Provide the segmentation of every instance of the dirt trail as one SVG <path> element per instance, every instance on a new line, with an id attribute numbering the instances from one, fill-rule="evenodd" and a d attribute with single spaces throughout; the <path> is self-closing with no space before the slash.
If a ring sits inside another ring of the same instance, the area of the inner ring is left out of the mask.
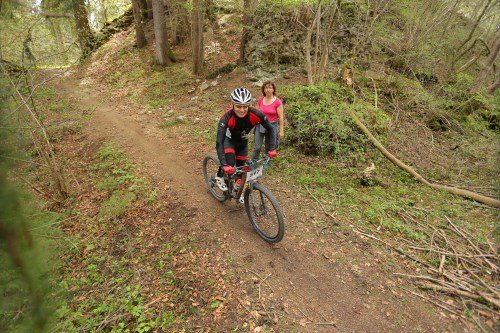
<path id="1" fill-rule="evenodd" d="M 58 84 L 63 94 L 73 97 L 84 110 L 94 107 L 92 116 L 85 129 L 91 139 L 116 139 L 135 163 L 139 164 L 141 172 L 148 174 L 154 181 L 159 191 L 175 191 L 184 202 L 196 214 L 191 231 L 213 241 L 225 242 L 223 248 L 248 275 L 267 279 L 262 285 L 262 298 L 269 311 L 280 314 L 276 331 L 325 332 L 402 332 L 457 331 L 457 325 L 420 300 L 403 292 L 394 277 L 381 269 L 387 254 L 381 252 L 351 233 L 340 231 L 324 236 L 309 230 L 305 223 L 309 211 L 314 211 L 316 207 L 307 208 L 304 212 L 290 211 L 290 199 L 276 193 L 286 215 L 287 232 L 283 241 L 277 246 L 269 246 L 253 231 L 244 211 L 232 203 L 219 204 L 207 193 L 201 172 L 201 158 L 205 152 L 198 152 L 194 155 L 182 154 L 182 146 L 177 138 L 165 131 L 159 131 L 156 124 L 139 120 L 136 114 L 130 112 L 125 102 L 111 101 L 108 92 L 93 90 L 94 85 L 84 85 L 79 78 L 67 77 Z"/>

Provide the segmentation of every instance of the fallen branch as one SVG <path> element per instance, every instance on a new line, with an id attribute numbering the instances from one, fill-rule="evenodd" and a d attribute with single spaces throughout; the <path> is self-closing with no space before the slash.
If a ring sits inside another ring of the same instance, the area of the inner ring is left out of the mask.
<path id="1" fill-rule="evenodd" d="M 410 167 L 402 162 L 388 151 L 372 134 L 358 118 L 353 111 L 350 111 L 351 116 L 356 124 L 363 133 L 367 135 L 370 140 L 382 154 L 390 160 L 394 164 L 407 172 L 414 177 L 420 182 L 432 188 L 444 190 L 450 193 L 462 196 L 494 207 L 500 207 L 500 201 L 468 190 L 461 189 L 449 186 L 431 183 Z"/>
<path id="2" fill-rule="evenodd" d="M 262 282 L 260 283 L 265 282 L 267 286 L 268 286 L 272 293 L 273 292 L 274 294 L 274 290 L 273 289 L 266 280 L 270 275 L 269 275 L 264 279 L 257 273 L 252 270 L 247 270 L 257 276 L 261 281 Z M 260 295 L 259 298 L 260 300 Z"/>
<path id="3" fill-rule="evenodd" d="M 484 257 L 484 259 L 493 270 L 494 272 L 498 272 L 498 267 L 486 258 L 482 252 L 465 234 L 465 232 L 461 231 L 457 226 L 456 227 L 446 215 L 445 217 L 449 224 L 453 227 L 454 231 L 464 238 L 476 251 L 478 254 Z"/>
<path id="4" fill-rule="evenodd" d="M 405 288 L 401 288 L 404 290 L 410 293 L 423 299 L 428 302 L 433 304 L 453 314 L 466 320 L 468 320 L 467 318 L 457 311 L 455 311 L 439 303 L 432 300 L 425 296 Z"/>
<path id="5" fill-rule="evenodd" d="M 444 281 L 428 276 L 420 275 L 412 275 L 400 273 L 393 273 L 393 275 L 398 276 L 408 277 L 408 278 L 425 280 L 443 285 L 447 287 L 453 288 L 453 285 Z"/>
<path id="6" fill-rule="evenodd" d="M 424 288 L 442 292 L 453 295 L 458 296 L 463 296 L 471 299 L 480 303 L 486 301 L 494 305 L 495 307 L 500 308 L 500 300 L 497 299 L 483 292 L 477 291 L 477 293 L 473 293 L 455 288 L 447 287 L 439 285 L 431 284 L 422 284 L 421 286 Z"/>
<path id="7" fill-rule="evenodd" d="M 408 248 L 421 251 L 424 251 L 437 253 L 443 255 L 453 256 L 457 256 L 460 258 L 496 258 L 497 256 L 493 254 L 484 254 L 470 255 L 466 255 L 458 254 L 440 250 L 440 249 L 425 248 L 413 246 L 408 246 Z"/>
<path id="8" fill-rule="evenodd" d="M 258 298 L 260 302 L 261 299 L 261 286 L 263 282 L 273 274 L 271 273 L 269 273 L 266 277 L 259 282 L 258 289 Z"/>
<path id="9" fill-rule="evenodd" d="M 446 258 L 446 256 L 445 255 L 441 255 L 441 258 L 438 270 L 442 275 L 444 271 L 444 265 Z"/>
<path id="10" fill-rule="evenodd" d="M 487 283 L 471 270 L 464 264 L 463 266 L 466 271 L 470 274 L 477 280 L 485 287 L 491 292 L 498 298 L 500 299 L 500 293 L 487 284 Z"/>
<path id="11" fill-rule="evenodd" d="M 311 323 L 315 325 L 326 326 L 332 326 L 337 327 L 336 323 L 334 322 L 323 322 L 313 323 L 315 322 Z"/>
<path id="12" fill-rule="evenodd" d="M 439 270 L 431 266 L 427 263 L 406 253 L 401 249 L 372 235 L 361 232 L 355 229 L 351 229 L 356 233 L 368 238 L 376 240 L 386 245 L 393 249 L 399 253 L 416 262 L 419 263 L 425 267 L 431 272 L 435 274 L 443 276 L 449 280 L 467 293 L 467 297 L 471 295 L 474 295 L 473 299 L 478 299 L 476 298 L 482 297 L 486 299 L 484 295 L 474 294 L 474 290 L 477 290 L 477 288 L 473 286 L 463 278 L 456 277 L 452 274 L 444 272 L 439 272 Z M 452 285 L 446 282 L 435 279 L 431 277 L 419 276 L 414 276 L 406 275 L 409 277 L 424 279 L 446 285 L 447 287 Z M 498 301 L 493 298 L 492 300 L 488 299 L 488 302 L 495 305 Z M 461 296 L 466 296 L 465 294 Z M 490 296 L 487 297 L 491 298 Z"/>
<path id="13" fill-rule="evenodd" d="M 311 196 L 312 198 L 316 200 L 322 209 L 325 215 L 330 217 L 335 220 L 335 217 L 330 213 L 328 213 L 322 204 L 311 192 L 307 186 L 305 186 L 305 187 L 307 191 Z"/>
<path id="14" fill-rule="evenodd" d="M 401 249 L 372 235 L 361 232 L 355 229 L 352 229 L 354 232 L 366 237 L 376 240 L 391 248 L 402 255 L 416 262 L 421 264 L 426 267 L 435 272 L 437 272 L 437 270 L 433 268 L 428 264 L 412 256 Z"/>

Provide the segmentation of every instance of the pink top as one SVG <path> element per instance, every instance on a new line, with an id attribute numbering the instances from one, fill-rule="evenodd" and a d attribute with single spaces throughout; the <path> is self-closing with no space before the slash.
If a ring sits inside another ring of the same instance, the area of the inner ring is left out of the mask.
<path id="1" fill-rule="evenodd" d="M 282 105 L 282 101 L 277 97 L 275 97 L 275 100 L 269 105 L 264 105 L 263 101 L 264 97 L 260 96 L 258 100 L 258 104 L 259 108 L 266 116 L 269 120 L 271 122 L 276 122 L 279 118 L 278 113 L 277 111 L 278 107 Z"/>

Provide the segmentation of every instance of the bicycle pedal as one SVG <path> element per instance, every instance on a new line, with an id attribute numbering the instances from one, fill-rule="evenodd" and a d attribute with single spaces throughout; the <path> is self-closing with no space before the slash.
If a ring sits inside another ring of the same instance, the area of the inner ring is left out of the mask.
<path id="1" fill-rule="evenodd" d="M 226 191 L 228 190 L 227 186 L 224 181 L 221 177 L 214 177 L 215 182 L 218 187 L 221 191 Z"/>

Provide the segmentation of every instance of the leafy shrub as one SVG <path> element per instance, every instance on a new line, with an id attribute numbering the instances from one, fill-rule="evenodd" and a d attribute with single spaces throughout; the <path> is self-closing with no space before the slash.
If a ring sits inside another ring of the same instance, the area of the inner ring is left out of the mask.
<path id="1" fill-rule="evenodd" d="M 494 98 L 477 93 L 471 93 L 470 90 L 475 79 L 468 74 L 460 73 L 448 82 L 440 85 L 436 91 L 429 91 L 417 80 L 409 79 L 399 75 L 389 76 L 381 87 L 381 93 L 386 96 L 390 96 L 396 98 L 402 110 L 407 110 L 425 120 L 429 128 L 435 131 L 443 131 L 451 129 L 456 129 L 462 131 L 469 121 L 469 115 L 480 115 L 486 122 L 484 123 L 492 129 L 498 128 L 498 118 L 495 114 Z"/>
<path id="2" fill-rule="evenodd" d="M 380 134 L 384 134 L 388 118 L 383 112 L 362 101 L 350 104 L 351 94 L 337 83 L 326 82 L 313 86 L 298 86 L 287 89 L 284 94 L 287 99 L 286 113 L 290 128 L 287 137 L 287 141 L 305 153 L 314 154 L 344 154 L 350 152 L 363 151 L 367 140 L 363 134 L 359 132 L 349 113 L 350 110 L 354 111 L 371 129 Z"/>
<path id="3" fill-rule="evenodd" d="M 462 101 L 469 99 L 469 92 L 474 84 L 475 78 L 471 75 L 464 73 L 459 73 L 449 80 L 448 84 L 443 86 L 443 95 L 450 99 Z"/>
<path id="4" fill-rule="evenodd" d="M 419 81 L 406 78 L 402 76 L 396 75 L 394 76 L 389 76 L 383 91 L 385 95 L 394 95 L 398 100 L 402 109 L 424 114 L 437 108 L 435 97 L 431 94 L 421 85 Z"/>
<path id="5" fill-rule="evenodd" d="M 119 190 L 112 193 L 110 198 L 101 205 L 99 212 L 99 216 L 103 218 L 117 218 L 121 216 L 126 210 L 129 204 L 135 200 L 136 198 L 135 194 L 131 192 L 126 192 Z"/>
<path id="6" fill-rule="evenodd" d="M 500 125 L 498 101 L 496 99 L 498 94 L 492 96 L 479 93 L 470 93 L 475 82 L 475 78 L 469 74 L 463 73 L 458 73 L 442 86 L 440 91 L 436 99 L 439 103 L 438 107 L 441 118 L 444 116 L 456 122 L 460 123 L 461 127 L 469 127 L 473 130 L 480 131 L 488 128 L 493 130 L 498 129 Z M 481 125 L 476 121 L 471 121 L 472 118 L 478 120 L 481 118 L 485 122 Z"/>

